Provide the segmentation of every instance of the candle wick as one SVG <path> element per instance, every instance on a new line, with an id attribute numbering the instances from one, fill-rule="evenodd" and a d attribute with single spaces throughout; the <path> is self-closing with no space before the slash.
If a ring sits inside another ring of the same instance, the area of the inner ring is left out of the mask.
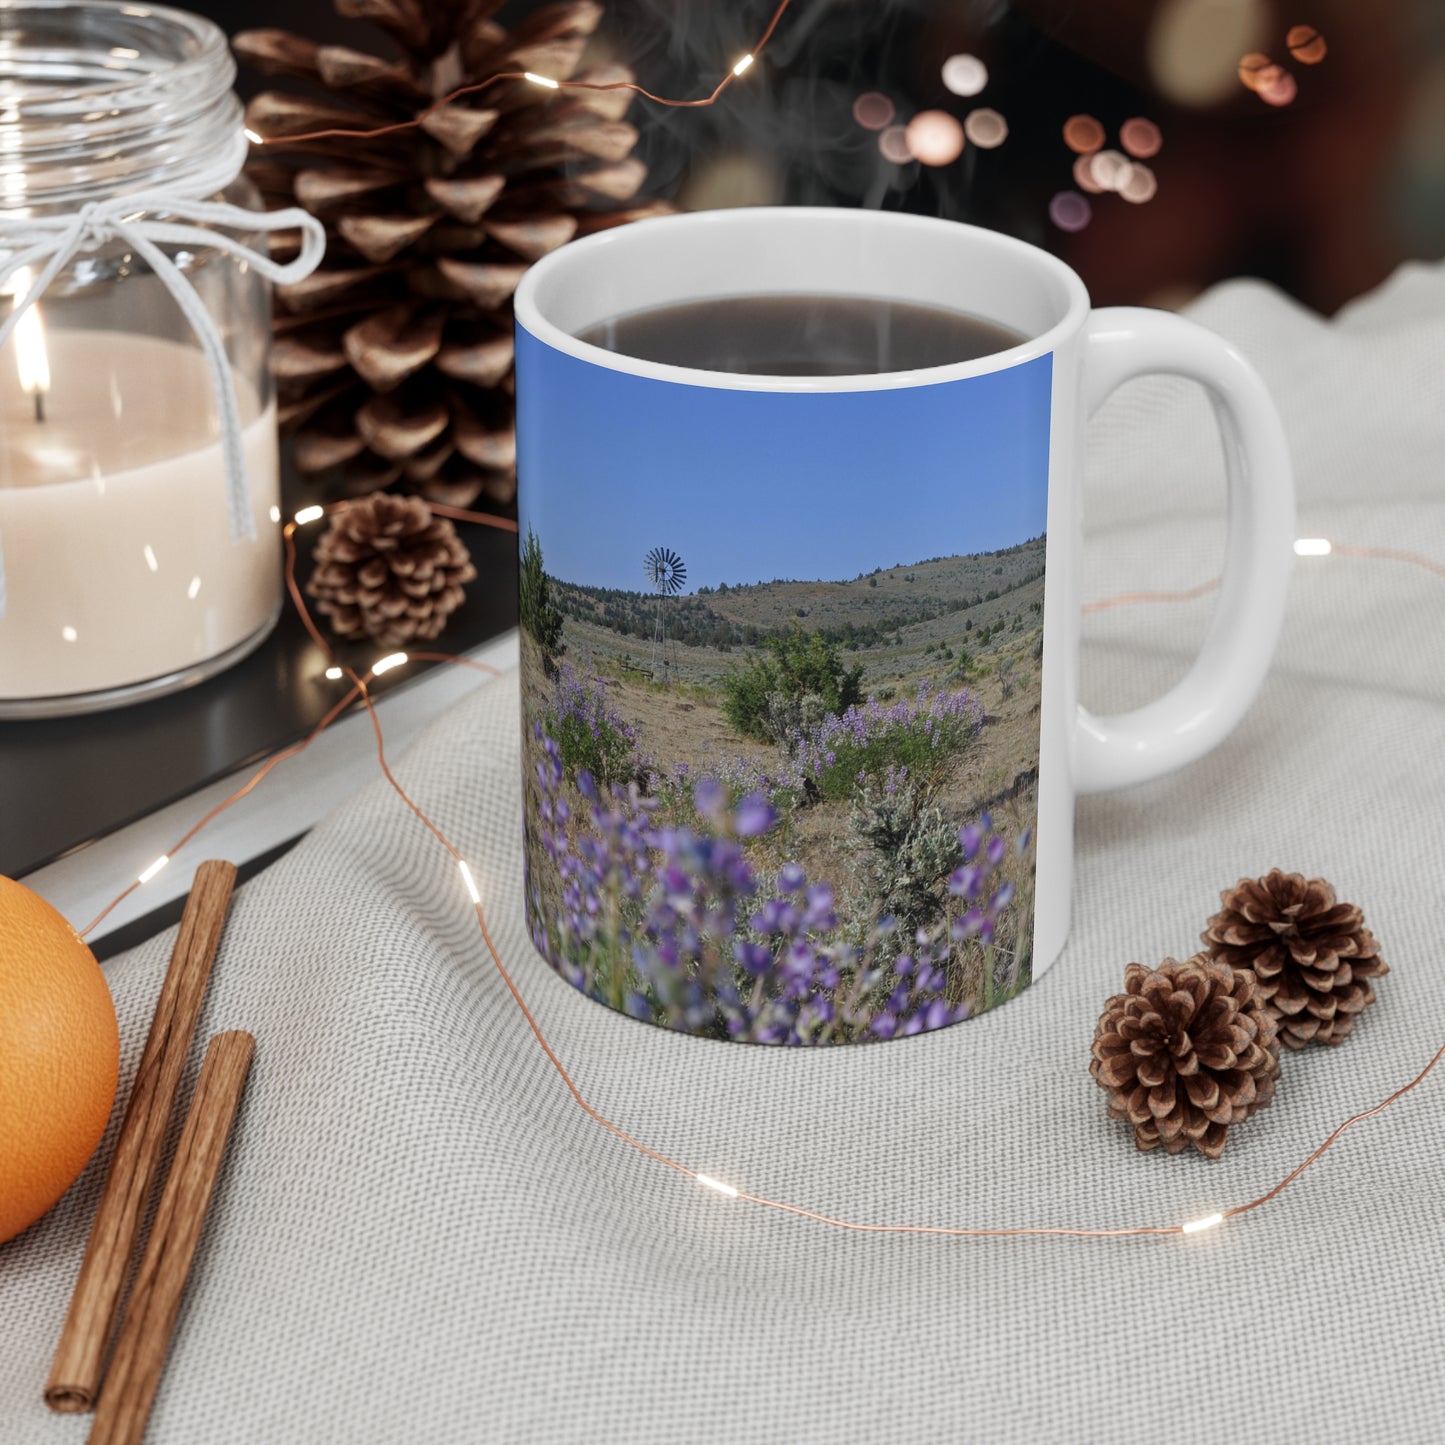
<path id="1" fill-rule="evenodd" d="M 36 423 L 44 423 L 46 419 L 45 412 L 44 390 L 37 387 L 33 394 L 34 410 Z"/>

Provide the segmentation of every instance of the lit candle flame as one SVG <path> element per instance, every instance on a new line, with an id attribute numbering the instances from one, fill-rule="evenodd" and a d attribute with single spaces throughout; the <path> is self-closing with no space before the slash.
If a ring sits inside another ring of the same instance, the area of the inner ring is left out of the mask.
<path id="1" fill-rule="evenodd" d="M 36 420 L 44 420 L 44 400 L 51 383 L 42 317 L 39 304 L 29 305 L 17 323 L 13 336 L 20 385 L 24 394 L 33 398 Z M 29 293 L 34 280 L 29 267 L 21 267 L 11 278 L 9 292 L 17 301 Z"/>

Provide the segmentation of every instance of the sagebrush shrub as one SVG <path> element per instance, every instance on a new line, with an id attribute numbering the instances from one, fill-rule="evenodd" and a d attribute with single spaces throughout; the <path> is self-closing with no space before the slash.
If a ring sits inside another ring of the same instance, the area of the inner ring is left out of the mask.
<path id="1" fill-rule="evenodd" d="M 769 693 L 767 700 L 768 729 L 770 740 L 786 752 L 791 753 L 802 736 L 822 723 L 828 714 L 827 703 L 817 693 L 806 693 L 797 698 L 781 691 Z"/>
<path id="2" fill-rule="evenodd" d="M 741 734 L 764 742 L 775 741 L 769 725 L 769 697 L 775 693 L 800 702 L 808 694 L 821 698 L 827 712 L 838 714 L 862 700 L 863 665 L 845 668 L 835 646 L 816 631 L 810 634 L 796 628 L 768 640 L 768 652 L 725 678 L 724 712 L 731 726 Z"/>
<path id="3" fill-rule="evenodd" d="M 942 916 L 946 907 L 948 878 L 963 861 L 957 825 L 939 806 L 922 803 L 916 789 L 906 785 L 887 791 L 864 790 L 850 808 L 848 843 L 856 852 L 859 877 L 877 916 L 891 916 L 898 924 L 898 935 L 905 940 L 912 939 L 920 929 L 931 928 Z"/>

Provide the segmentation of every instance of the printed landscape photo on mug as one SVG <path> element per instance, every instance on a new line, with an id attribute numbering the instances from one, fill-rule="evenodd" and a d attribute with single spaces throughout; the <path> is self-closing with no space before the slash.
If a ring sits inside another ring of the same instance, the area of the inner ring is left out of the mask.
<path id="1" fill-rule="evenodd" d="M 527 904 L 532 939 L 556 971 L 584 993 L 646 1022 L 715 1039 L 810 1045 L 883 1040 L 954 1024 L 1013 996 L 1031 981 L 1052 357 L 916 389 L 801 394 L 679 385 L 584 362 L 519 330 L 521 392 L 568 397 L 567 424 L 530 427 L 520 516 Z M 906 485 L 895 475 L 901 430 L 908 437 Z"/>

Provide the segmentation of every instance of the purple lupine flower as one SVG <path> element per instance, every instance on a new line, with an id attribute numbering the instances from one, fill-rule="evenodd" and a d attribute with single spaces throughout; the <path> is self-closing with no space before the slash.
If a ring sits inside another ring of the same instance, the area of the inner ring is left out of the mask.
<path id="1" fill-rule="evenodd" d="M 802 920 L 804 928 L 821 929 L 831 929 L 837 927 L 837 917 L 833 907 L 834 898 L 831 886 L 825 883 L 810 886 L 806 894 L 807 906 Z"/>
<path id="2" fill-rule="evenodd" d="M 797 862 L 790 862 L 783 865 L 778 874 L 777 885 L 782 891 L 790 893 L 799 891 L 804 885 L 806 881 L 806 874 L 803 868 Z"/>
<path id="3" fill-rule="evenodd" d="M 693 791 L 693 802 L 698 814 L 714 822 L 720 819 L 727 805 L 726 791 L 717 780 L 711 777 L 704 777 L 698 781 Z"/>
<path id="4" fill-rule="evenodd" d="M 770 830 L 778 820 L 778 814 L 760 791 L 751 794 L 743 800 L 733 814 L 733 831 L 736 836 L 744 838 L 756 837 Z"/>

